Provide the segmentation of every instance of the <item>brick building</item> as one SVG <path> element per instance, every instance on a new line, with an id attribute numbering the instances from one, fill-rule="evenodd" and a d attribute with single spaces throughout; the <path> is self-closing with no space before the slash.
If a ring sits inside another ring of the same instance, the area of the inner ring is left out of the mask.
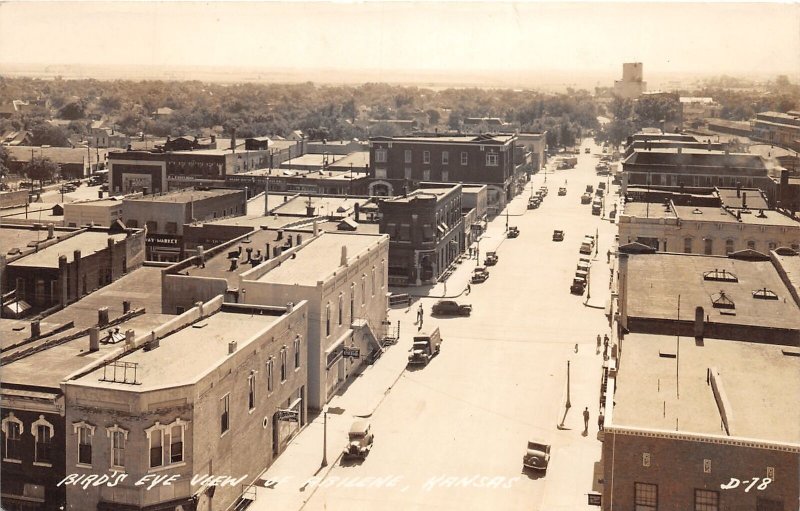
<path id="1" fill-rule="evenodd" d="M 242 499 L 243 491 L 281 452 L 306 422 L 307 328 L 305 301 L 279 308 L 225 304 L 221 295 L 148 332 L 128 334 L 122 354 L 104 359 L 100 365 L 84 369 L 64 383 L 66 435 L 66 465 L 71 474 L 126 474 L 115 487 L 66 485 L 67 509 L 81 511 L 92 509 L 100 511 L 167 509 L 227 509 Z M 141 477 L 154 474 L 173 476 L 172 485 L 153 490 L 135 484 Z M 233 484 L 192 484 L 192 477 L 206 474 L 225 475 L 237 481 Z"/>
<path id="2" fill-rule="evenodd" d="M 484 184 L 488 186 L 488 206 L 490 214 L 497 215 L 514 195 L 519 182 L 525 178 L 519 175 L 514 164 L 514 150 L 517 139 L 516 135 L 485 135 L 439 135 L 408 137 L 375 137 L 370 139 L 370 159 L 373 182 L 369 186 L 370 195 L 392 196 L 407 193 L 418 188 L 421 182 L 459 183 L 466 184 Z"/>
<path id="3" fill-rule="evenodd" d="M 752 130 L 752 138 L 763 141 L 800 152 L 800 111 L 790 111 L 785 113 L 781 112 L 762 112 L 757 114 L 755 120 L 751 122 Z"/>
<path id="4" fill-rule="evenodd" d="M 392 285 L 419 285 L 425 283 L 435 283 L 450 265 L 464 250 L 465 246 L 462 210 L 462 188 L 461 184 L 421 183 L 421 188 L 405 195 L 383 200 L 379 204 L 381 216 L 379 232 L 388 234 L 390 238 L 389 261 L 389 280 Z"/>
<path id="5" fill-rule="evenodd" d="M 174 262 L 184 258 L 183 239 L 184 225 L 197 221 L 236 216 L 244 214 L 246 207 L 245 191 L 236 189 L 222 189 L 202 190 L 189 189 L 163 194 L 123 198 L 123 218 L 127 226 L 147 229 L 147 247 L 146 256 L 148 260 Z"/>

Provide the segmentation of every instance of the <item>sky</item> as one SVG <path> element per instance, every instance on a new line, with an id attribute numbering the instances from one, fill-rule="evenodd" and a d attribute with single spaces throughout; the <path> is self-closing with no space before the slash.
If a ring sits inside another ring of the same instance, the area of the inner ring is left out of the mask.
<path id="1" fill-rule="evenodd" d="M 436 72 L 530 72 L 553 70 L 590 72 L 611 70 L 621 75 L 621 62 L 643 62 L 645 71 L 712 74 L 785 73 L 800 75 L 800 3 L 638 3 L 386 2 L 382 1 L 301 3 L 297 2 L 11 2 L 0 3 L 0 64 L 60 65 L 64 64 L 178 67 L 185 66 L 251 67 L 260 69 L 413 70 Z"/>

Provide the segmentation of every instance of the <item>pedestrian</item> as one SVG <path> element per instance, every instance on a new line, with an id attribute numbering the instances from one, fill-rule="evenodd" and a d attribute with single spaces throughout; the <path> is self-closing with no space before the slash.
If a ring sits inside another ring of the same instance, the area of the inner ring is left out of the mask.
<path id="1" fill-rule="evenodd" d="M 604 334 L 604 343 L 607 347 L 609 345 L 610 341 L 610 339 L 608 335 L 606 334 Z"/>
<path id="2" fill-rule="evenodd" d="M 610 254 L 611 256 L 610 248 L 607 252 L 607 264 L 610 264 Z"/>
<path id="3" fill-rule="evenodd" d="M 588 407 L 585 407 L 585 410 L 583 411 L 583 415 L 585 426 L 584 432 L 588 432 L 588 425 L 590 416 L 590 412 L 588 411 Z"/>
<path id="4" fill-rule="evenodd" d="M 597 346 L 596 353 L 600 353 L 599 352 L 601 345 L 601 336 L 599 333 L 597 336 Z"/>
<path id="5" fill-rule="evenodd" d="M 468 295 L 471 294 L 471 284 L 469 283 L 467 283 L 467 293 Z"/>

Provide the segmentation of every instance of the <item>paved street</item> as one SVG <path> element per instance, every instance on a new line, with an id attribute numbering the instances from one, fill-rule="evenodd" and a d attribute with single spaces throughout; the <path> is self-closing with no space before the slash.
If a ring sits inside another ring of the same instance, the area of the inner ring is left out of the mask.
<path id="1" fill-rule="evenodd" d="M 522 232 L 517 239 L 505 239 L 506 215 L 495 217 L 480 243 L 481 259 L 487 250 L 498 250 L 499 262 L 485 283 L 472 285 L 471 295 L 464 292 L 469 274 L 477 261 L 464 261 L 447 282 L 447 296 L 463 293 L 457 300 L 474 306 L 471 318 L 430 318 L 430 306 L 445 293 L 444 284 L 436 285 L 422 301 L 425 311 L 424 327 L 439 326 L 444 340 L 441 353 L 426 368 L 406 371 L 405 362 L 415 325 L 417 303 L 390 311 L 391 320 L 401 322 L 401 340 L 353 383 L 345 394 L 332 399 L 328 416 L 328 466 L 318 472 L 322 455 L 322 416 L 307 427 L 262 478 L 279 481 L 271 488 L 257 488 L 257 499 L 250 509 L 505 509 L 588 510 L 585 494 L 592 491 L 594 463 L 599 461 L 601 445 L 597 438 L 597 408 L 602 359 L 595 351 L 596 335 L 610 332 L 603 309 L 609 295 L 606 253 L 614 239 L 615 225 L 591 214 L 591 206 L 579 204 L 587 183 L 596 186 L 600 178 L 595 175 L 598 148 L 591 144 L 593 154 L 580 154 L 578 168 L 536 175 L 529 186 L 549 185 L 550 192 L 539 209 L 526 210 L 530 188 L 509 205 L 508 223 Z M 369 416 L 375 435 L 375 447 L 363 463 L 341 463 L 339 458 L 351 420 L 358 415 Z M 582 235 L 599 232 L 599 250 L 591 270 L 591 298 L 569 294 Z M 521 470 L 527 439 L 535 437 L 553 445 L 550 468 L 545 476 Z M 570 364 L 570 409 L 564 420 L 564 405 L 567 395 L 567 360 Z M 584 437 L 582 411 L 586 405 L 590 411 L 589 432 Z M 566 230 L 564 242 L 551 242 L 553 228 Z M 556 192 L 567 181 L 568 195 L 561 197 Z M 610 194 L 608 211 L 617 196 Z M 564 430 L 556 428 L 563 418 Z"/>

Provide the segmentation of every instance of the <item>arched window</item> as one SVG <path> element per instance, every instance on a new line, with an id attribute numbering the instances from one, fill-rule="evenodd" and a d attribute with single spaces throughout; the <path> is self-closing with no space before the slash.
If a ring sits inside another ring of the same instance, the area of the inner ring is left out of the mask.
<path id="1" fill-rule="evenodd" d="M 54 433 L 54 426 L 46 420 L 42 414 L 37 421 L 33 422 L 31 426 L 31 432 L 35 438 L 34 464 L 41 464 L 46 466 L 50 466 L 52 458 L 52 454 L 51 450 Z"/>
<path id="2" fill-rule="evenodd" d="M 77 438 L 78 454 L 78 460 L 77 464 L 89 467 L 92 465 L 92 442 L 95 430 L 95 426 L 89 424 L 83 421 L 79 422 L 73 424 L 73 431 Z"/>
<path id="3" fill-rule="evenodd" d="M 185 432 L 187 421 L 177 418 L 173 423 L 164 425 L 157 421 L 154 425 L 145 430 L 148 439 L 149 449 L 149 467 L 154 468 L 184 462 L 184 448 Z"/>
<path id="4" fill-rule="evenodd" d="M 111 447 L 110 451 L 111 459 L 111 467 L 125 468 L 125 453 L 128 431 L 119 427 L 116 423 L 113 427 L 107 429 L 107 435 L 111 440 Z"/>
<path id="5" fill-rule="evenodd" d="M 21 435 L 24 430 L 24 425 L 22 421 L 15 416 L 13 412 L 9 412 L 8 416 L 2 419 L 2 431 L 5 437 L 3 459 L 4 461 L 21 462 Z"/>

